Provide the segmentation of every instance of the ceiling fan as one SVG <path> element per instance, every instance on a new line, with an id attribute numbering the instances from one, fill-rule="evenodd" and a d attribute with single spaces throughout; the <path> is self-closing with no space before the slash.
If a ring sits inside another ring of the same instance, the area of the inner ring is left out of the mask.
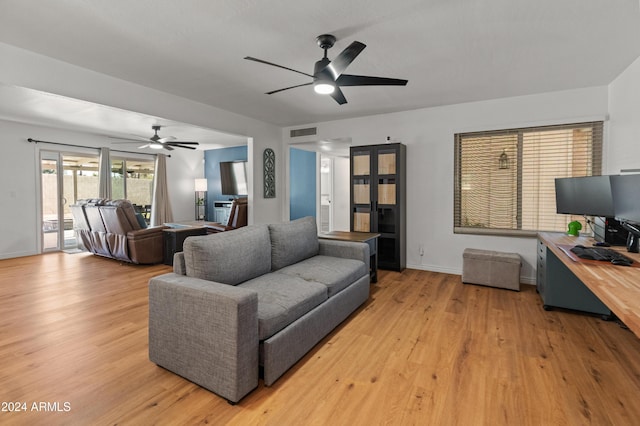
<path id="1" fill-rule="evenodd" d="M 137 148 L 141 149 L 147 148 L 172 150 L 176 147 L 194 150 L 197 149 L 192 145 L 199 145 L 199 142 L 181 141 L 177 141 L 175 137 L 171 136 L 161 138 L 157 133 L 161 129 L 161 125 L 153 125 L 151 130 L 154 130 L 154 135 L 149 138 L 132 139 L 115 137 L 110 138 L 123 140 L 129 142 L 119 142 L 122 143 L 130 143 L 135 142 L 139 143 L 148 140 L 149 142 Z"/>
<path id="2" fill-rule="evenodd" d="M 322 94 L 328 94 L 340 105 L 348 103 L 340 88 L 346 86 L 379 86 L 384 85 L 405 86 L 408 81 L 400 79 L 343 74 L 348 65 L 365 49 L 365 44 L 355 41 L 340 53 L 333 61 L 328 59 L 327 52 L 335 43 L 336 37 L 329 34 L 323 34 L 316 38 L 318 46 L 324 50 L 324 57 L 315 63 L 313 75 L 283 66 L 248 56 L 243 59 L 253 61 L 295 72 L 313 78 L 313 81 L 268 92 L 266 94 L 272 94 L 299 87 L 313 85 L 316 92 Z"/>

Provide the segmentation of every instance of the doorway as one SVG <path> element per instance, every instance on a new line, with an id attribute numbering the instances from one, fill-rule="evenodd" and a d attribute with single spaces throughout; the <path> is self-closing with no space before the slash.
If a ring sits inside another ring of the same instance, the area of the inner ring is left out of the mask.
<path id="1" fill-rule="evenodd" d="M 315 216 L 319 232 L 344 231 L 350 230 L 349 200 L 350 195 L 349 176 L 350 171 L 349 150 L 352 141 L 348 138 L 297 143 L 289 145 L 288 167 L 289 199 L 289 220 L 305 216 Z"/>
<path id="2" fill-rule="evenodd" d="M 319 176 L 320 184 L 319 193 L 320 197 L 319 202 L 319 225 L 321 232 L 342 231 L 349 231 L 350 224 L 349 219 L 349 159 L 344 157 L 321 154 Z"/>

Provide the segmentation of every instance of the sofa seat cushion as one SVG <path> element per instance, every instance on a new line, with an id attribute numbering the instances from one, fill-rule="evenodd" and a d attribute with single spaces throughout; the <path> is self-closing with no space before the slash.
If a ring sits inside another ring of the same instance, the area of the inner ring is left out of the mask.
<path id="1" fill-rule="evenodd" d="M 341 291 L 355 281 L 368 273 L 366 266 L 362 261 L 321 255 L 317 255 L 279 270 L 278 273 L 298 277 L 304 280 L 318 282 L 327 286 L 329 298 Z"/>
<path id="2" fill-rule="evenodd" d="M 323 302 L 327 299 L 327 287 L 322 284 L 303 280 L 297 277 L 276 273 L 270 273 L 260 277 L 250 280 L 239 285 L 239 287 L 255 290 L 258 296 L 258 309 L 259 339 L 264 340 L 278 332 Z"/>

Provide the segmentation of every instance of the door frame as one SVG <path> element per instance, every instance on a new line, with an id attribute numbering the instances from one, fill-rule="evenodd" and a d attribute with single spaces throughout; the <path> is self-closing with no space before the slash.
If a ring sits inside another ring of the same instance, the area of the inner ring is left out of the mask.
<path id="1" fill-rule="evenodd" d="M 64 216 L 63 209 L 64 205 L 63 200 L 63 169 L 63 155 L 61 151 L 40 150 L 39 154 L 38 171 L 38 182 L 39 188 L 38 195 L 38 205 L 39 243 L 38 252 L 45 253 L 59 251 L 64 249 Z M 43 161 L 56 161 L 56 187 L 57 219 L 58 224 L 57 235 L 57 242 L 55 248 L 45 248 L 44 215 L 44 202 L 43 204 L 44 189 L 42 183 L 43 169 L 42 165 Z"/>

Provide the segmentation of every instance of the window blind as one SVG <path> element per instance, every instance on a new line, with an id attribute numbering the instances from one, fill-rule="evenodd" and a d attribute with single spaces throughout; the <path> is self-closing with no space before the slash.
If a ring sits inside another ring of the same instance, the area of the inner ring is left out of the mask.
<path id="1" fill-rule="evenodd" d="M 454 220 L 454 232 L 479 232 L 500 231 L 511 232 L 564 231 L 568 222 L 576 218 L 556 214 L 555 197 L 555 178 L 600 175 L 602 159 L 602 121 L 564 125 L 511 129 L 484 132 L 462 133 L 455 135 Z"/>

